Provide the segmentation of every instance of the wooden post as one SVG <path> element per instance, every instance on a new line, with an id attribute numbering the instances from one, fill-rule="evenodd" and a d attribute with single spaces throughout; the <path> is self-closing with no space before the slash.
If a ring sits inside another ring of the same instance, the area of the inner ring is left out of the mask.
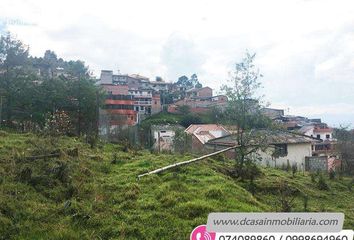
<path id="1" fill-rule="evenodd" d="M 160 168 L 140 175 L 138 175 L 138 181 L 141 177 L 145 176 L 158 173 L 174 168 L 178 166 L 186 165 L 194 162 L 202 160 L 209 157 L 214 156 L 221 153 L 234 149 L 238 147 L 237 145 L 234 146 L 214 152 L 210 154 L 204 155 L 200 157 L 196 158 L 186 161 L 177 163 Z"/>

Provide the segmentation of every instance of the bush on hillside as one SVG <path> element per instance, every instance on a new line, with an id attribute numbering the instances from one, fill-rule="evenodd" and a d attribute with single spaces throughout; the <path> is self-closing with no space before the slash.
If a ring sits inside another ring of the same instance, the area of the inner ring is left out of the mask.
<path id="1" fill-rule="evenodd" d="M 330 180 L 334 180 L 336 175 L 335 171 L 332 169 L 330 169 L 329 174 L 329 178 Z"/>
<path id="2" fill-rule="evenodd" d="M 192 114 L 191 113 L 189 114 L 184 115 L 180 123 L 183 127 L 187 128 L 188 127 L 192 124 L 201 124 L 202 122 L 201 118 L 198 115 Z"/>
<path id="3" fill-rule="evenodd" d="M 295 204 L 295 200 L 298 195 L 299 195 L 300 191 L 297 189 L 292 187 L 286 182 L 280 182 L 278 188 L 278 192 L 279 196 L 278 200 L 280 211 L 283 212 L 291 212 Z"/>
<path id="4" fill-rule="evenodd" d="M 319 178 L 317 185 L 319 190 L 329 190 L 329 187 L 322 173 L 321 175 L 320 173 Z"/>

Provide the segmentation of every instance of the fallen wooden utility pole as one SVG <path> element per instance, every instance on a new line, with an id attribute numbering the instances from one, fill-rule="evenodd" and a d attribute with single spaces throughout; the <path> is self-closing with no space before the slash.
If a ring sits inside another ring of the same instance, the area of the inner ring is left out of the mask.
<path id="1" fill-rule="evenodd" d="M 51 158 L 55 158 L 60 157 L 60 154 L 59 153 L 55 153 L 55 154 L 42 155 L 32 156 L 26 157 L 26 160 L 35 160 L 40 159 Z"/>
<path id="2" fill-rule="evenodd" d="M 197 161 L 202 160 L 209 157 L 214 156 L 221 153 L 234 149 L 238 147 L 236 144 L 235 146 L 234 146 L 211 153 L 203 156 L 186 161 L 177 163 L 160 168 L 140 175 L 138 175 L 138 179 L 139 179 L 144 176 L 145 176 L 162 172 L 175 167 L 192 163 Z"/>

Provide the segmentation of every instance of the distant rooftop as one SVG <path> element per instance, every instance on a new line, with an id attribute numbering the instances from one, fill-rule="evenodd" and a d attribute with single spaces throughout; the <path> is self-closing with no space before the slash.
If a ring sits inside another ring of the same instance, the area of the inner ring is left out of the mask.
<path id="1" fill-rule="evenodd" d="M 292 144 L 307 143 L 318 142 L 320 141 L 315 139 L 315 138 L 291 132 L 279 130 L 273 131 L 263 129 L 265 130 L 255 130 L 247 132 L 253 141 L 253 144 L 258 144 L 262 142 L 272 145 L 273 144 Z M 236 134 L 230 135 L 214 139 L 209 141 L 208 144 L 215 144 L 219 145 L 230 146 L 235 145 L 236 141 Z"/>

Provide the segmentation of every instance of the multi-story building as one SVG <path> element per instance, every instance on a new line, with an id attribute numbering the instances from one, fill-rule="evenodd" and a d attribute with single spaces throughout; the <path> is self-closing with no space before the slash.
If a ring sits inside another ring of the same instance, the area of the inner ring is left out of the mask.
<path id="1" fill-rule="evenodd" d="M 209 87 L 204 87 L 200 88 L 194 88 L 187 90 L 186 91 L 186 97 L 191 99 L 206 98 L 211 97 L 213 96 L 213 92 L 211 88 Z"/>
<path id="2" fill-rule="evenodd" d="M 306 125 L 299 129 L 298 131 L 303 134 L 317 139 L 321 141 L 314 144 L 312 148 L 313 148 L 313 155 L 316 156 L 326 156 L 330 157 L 336 155 L 336 152 L 335 154 L 337 140 L 333 137 L 333 129 L 329 127 L 328 126 L 327 124 L 323 123 L 315 123 L 307 125 Z"/>
<path id="3" fill-rule="evenodd" d="M 158 92 L 168 92 L 172 90 L 172 88 L 173 84 L 168 82 L 162 81 L 164 80 L 160 80 L 158 81 L 150 81 L 149 83 L 149 87 L 154 90 Z"/>
<path id="4" fill-rule="evenodd" d="M 134 109 L 138 114 L 138 122 L 143 120 L 147 117 L 153 114 L 155 114 L 161 111 L 161 106 L 160 97 L 159 93 L 158 93 L 153 90 L 149 88 L 145 89 L 144 88 L 140 88 L 138 89 L 132 89 L 128 90 L 129 94 L 129 95 L 133 96 L 134 100 Z"/>
<path id="5" fill-rule="evenodd" d="M 100 116 L 102 120 L 100 123 L 104 125 L 109 125 L 111 129 L 117 127 L 135 125 L 148 116 L 157 113 L 161 111 L 160 94 L 150 87 L 151 84 L 148 78 L 135 74 L 131 75 L 115 74 L 110 70 L 102 70 L 101 75 L 100 84 L 107 93 L 107 96 L 104 107 L 100 110 Z"/>
<path id="6" fill-rule="evenodd" d="M 107 92 L 107 96 L 105 100 L 105 104 L 101 110 L 100 108 L 100 117 L 99 126 L 101 134 L 105 135 L 111 132 L 120 127 L 132 126 L 136 124 L 138 120 L 138 116 L 136 111 L 134 109 L 134 97 L 128 94 L 128 89 L 127 85 L 115 85 L 103 84 L 102 87 Z"/>
<path id="7" fill-rule="evenodd" d="M 174 113 L 178 112 L 178 108 L 181 106 L 185 105 L 190 107 L 190 111 L 194 113 L 204 113 L 208 111 L 213 107 L 218 107 L 222 109 L 226 107 L 227 101 L 227 96 L 223 95 L 212 96 L 212 90 L 210 93 L 209 89 L 211 88 L 207 88 L 207 91 L 203 92 L 204 91 L 194 91 L 195 94 L 189 94 L 189 97 L 185 97 L 185 98 L 177 101 L 173 104 L 169 105 L 168 110 L 168 112 Z"/>

